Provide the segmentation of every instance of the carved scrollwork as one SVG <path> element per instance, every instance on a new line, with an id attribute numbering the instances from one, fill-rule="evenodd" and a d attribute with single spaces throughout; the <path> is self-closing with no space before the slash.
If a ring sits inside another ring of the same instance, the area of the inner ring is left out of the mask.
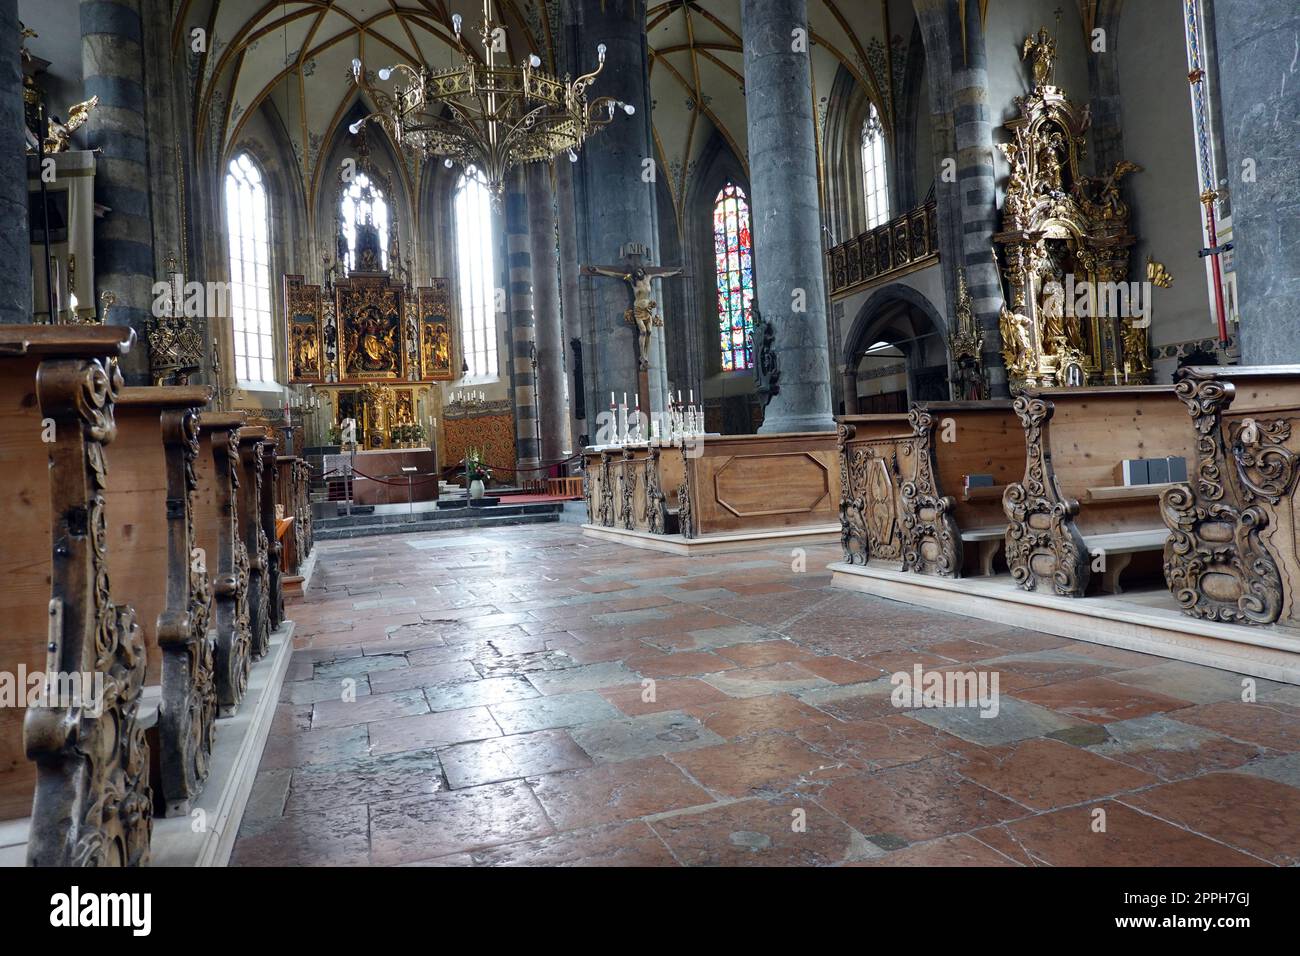
<path id="1" fill-rule="evenodd" d="M 600 499 L 598 517 L 600 525 L 604 527 L 613 527 L 615 522 L 614 507 L 614 496 L 612 466 L 612 452 L 601 452 Z"/>
<path id="2" fill-rule="evenodd" d="M 1275 505 L 1292 493 L 1297 473 L 1297 455 L 1284 445 L 1291 438 L 1291 425 L 1284 420 L 1264 421 L 1246 419 L 1231 423 L 1229 433 L 1236 473 L 1244 501 L 1248 503 L 1259 497 Z"/>
<path id="3" fill-rule="evenodd" d="M 679 530 L 683 538 L 692 539 L 696 537 L 695 517 L 693 512 L 690 461 L 687 449 L 687 443 L 683 441 L 681 445 L 681 450 L 683 469 L 683 479 L 677 490 Z"/>
<path id="4" fill-rule="evenodd" d="M 666 520 L 665 495 L 660 486 L 659 462 L 661 451 L 657 446 L 650 446 L 644 465 L 645 510 L 649 534 L 665 534 Z"/>
<path id="5" fill-rule="evenodd" d="M 221 517 L 219 532 L 220 571 L 213 581 L 213 592 L 217 615 L 215 654 L 216 687 L 220 716 L 230 716 L 236 712 L 246 690 L 250 663 L 250 622 L 248 604 L 249 566 L 247 548 L 239 533 L 237 492 L 239 488 L 239 428 L 213 432 L 212 442 L 217 468 L 217 492 Z"/>
<path id="6" fill-rule="evenodd" d="M 839 511 L 841 527 L 841 542 L 844 563 L 853 564 L 866 564 L 870 556 L 863 514 L 864 500 L 861 492 L 865 483 L 863 476 L 851 472 L 849 465 L 850 452 L 847 444 L 857 433 L 853 425 L 837 424 L 837 437 L 841 492 Z"/>
<path id="7" fill-rule="evenodd" d="M 630 448 L 626 448 L 623 453 L 620 472 L 620 503 L 619 518 L 621 527 L 627 530 L 635 530 L 635 510 L 634 505 L 637 480 L 633 454 Z"/>
<path id="8" fill-rule="evenodd" d="M 1266 625 L 1277 622 L 1283 605 L 1282 580 L 1276 560 L 1260 536 L 1269 519 L 1261 507 L 1240 508 L 1242 498 L 1249 501 L 1288 493 L 1294 479 L 1294 460 L 1283 461 L 1290 453 L 1279 444 L 1288 437 L 1289 428 L 1277 428 L 1275 423 L 1257 429 L 1257 435 L 1241 435 L 1245 421 L 1233 424 L 1231 442 L 1240 492 L 1224 481 L 1228 457 L 1221 415 L 1234 398 L 1234 386 L 1184 368 L 1174 389 L 1189 409 L 1197 436 L 1196 483 L 1176 484 L 1161 494 L 1160 513 L 1171 533 L 1164 550 L 1164 572 L 1168 586 L 1185 613 L 1198 618 L 1237 624 Z M 1259 432 L 1270 445 L 1259 451 Z"/>
<path id="9" fill-rule="evenodd" d="M 903 570 L 954 577 L 960 576 L 962 565 L 962 544 L 959 530 L 952 512 L 956 501 L 951 497 L 938 494 L 934 445 L 934 419 L 932 413 L 914 406 L 908 414 L 917 444 L 913 476 L 901 484 L 903 539 Z"/>
<path id="10" fill-rule="evenodd" d="M 1079 501 L 1065 497 L 1060 491 L 1052 467 L 1048 428 L 1054 409 L 1051 403 L 1038 397 L 1022 395 L 1014 399 L 1013 408 L 1025 428 L 1026 444 L 1026 471 L 1023 481 L 1008 484 L 1003 496 L 1003 507 L 1008 520 L 1006 536 L 1006 556 L 1013 580 L 1024 590 L 1034 590 L 1041 584 L 1050 585 L 1056 594 L 1081 598 L 1086 591 L 1090 575 L 1089 561 L 1084 541 L 1073 520 L 1079 509 Z"/>
<path id="11" fill-rule="evenodd" d="M 132 608 L 111 604 L 104 509 L 105 472 L 103 444 L 115 436 L 113 405 L 122 384 L 115 360 L 50 359 L 41 363 L 36 377 L 41 414 L 54 420 L 61 440 L 50 447 L 50 484 L 52 524 L 51 598 L 46 673 L 63 686 L 62 675 L 77 675 L 77 691 L 60 686 L 60 698 L 27 710 L 23 733 L 27 754 L 37 764 L 37 779 L 28 844 L 28 864 L 50 866 L 114 866 L 147 864 L 152 830 L 152 793 L 148 782 L 149 750 L 137 715 L 146 664 L 143 640 Z"/>
<path id="12" fill-rule="evenodd" d="M 595 524 L 595 506 L 592 496 L 592 485 L 588 468 L 584 467 L 582 474 L 582 489 L 587 515 L 587 524 Z"/>
<path id="13" fill-rule="evenodd" d="M 250 652 L 252 660 L 260 660 L 269 650 L 270 622 L 269 545 L 262 523 L 261 504 L 263 470 L 262 461 L 262 442 L 242 443 L 240 454 L 248 480 L 243 488 L 240 524 L 243 532 L 249 570 L 248 585 L 248 614 L 250 625 Z"/>

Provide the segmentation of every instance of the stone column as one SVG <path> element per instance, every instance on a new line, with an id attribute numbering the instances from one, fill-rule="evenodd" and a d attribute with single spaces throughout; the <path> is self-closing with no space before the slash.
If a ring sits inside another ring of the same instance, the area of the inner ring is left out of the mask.
<path id="1" fill-rule="evenodd" d="M 109 316 L 111 324 L 130 325 L 136 330 L 137 344 L 121 363 L 128 384 L 148 384 L 148 349 L 145 343 L 146 321 L 151 314 L 155 268 L 149 189 L 148 136 L 143 71 L 143 28 L 138 0 L 80 0 L 80 19 L 84 96 L 99 96 L 99 105 L 89 118 L 87 144 L 102 151 L 97 164 L 95 185 L 96 201 L 112 209 L 102 222 L 96 222 L 95 248 L 97 297 L 101 290 L 112 291 L 117 301 Z"/>
<path id="2" fill-rule="evenodd" d="M 22 72 L 19 53 L 17 0 L 0 0 L 0 37 L 6 37 L 5 45 L 0 54 L 0 258 L 9 265 L 0 271 L 0 323 L 30 323 L 32 315 L 32 283 L 29 235 L 28 188 Z"/>
<path id="3" fill-rule="evenodd" d="M 655 161 L 650 132 L 648 68 L 645 32 L 647 0 L 579 0 L 570 8 L 577 19 L 576 42 L 572 51 L 572 73 L 587 72 L 595 65 L 597 44 L 606 45 L 607 61 L 588 98 L 611 96 L 635 108 L 631 116 L 619 110 L 611 123 L 593 136 L 583 148 L 576 171 L 575 192 L 582 213 L 578 237 L 580 264 L 615 264 L 622 246 L 636 241 L 650 248 L 649 262 L 659 264 L 653 186 L 645 177 Z M 582 278 L 583 308 L 592 335 L 584 338 L 584 361 L 587 385 L 587 432 L 596 439 L 596 413 L 608 407 L 608 393 L 636 392 L 639 381 L 635 328 L 625 321 L 624 313 L 631 303 L 628 285 L 610 277 Z M 653 394 L 662 397 L 655 360 L 662 348 L 651 347 L 649 380 Z"/>
<path id="4" fill-rule="evenodd" d="M 781 371 L 780 392 L 770 403 L 760 432 L 769 433 L 833 430 L 827 327 L 827 308 L 809 56 L 811 44 L 806 0 L 742 0 L 741 4 L 757 301 L 764 318 L 773 323 Z M 794 30 L 803 30 L 805 48 L 794 51 Z"/>
<path id="5" fill-rule="evenodd" d="M 844 399 L 844 414 L 858 414 L 857 369 L 856 364 L 852 366 L 845 366 L 841 368 Z"/>
<path id="6" fill-rule="evenodd" d="M 580 451 L 581 435 L 589 433 L 594 417 L 590 412 L 588 383 L 590 374 L 587 370 L 584 356 L 584 381 L 580 384 L 574 381 L 575 362 L 572 341 L 577 340 L 580 344 L 585 341 L 580 303 L 579 258 L 576 222 L 577 214 L 574 199 L 573 165 L 561 156 L 555 163 L 556 206 L 559 235 L 560 296 L 562 327 L 562 344 L 565 359 L 564 366 L 568 372 L 570 429 L 574 452 Z M 580 407 L 584 417 L 577 417 Z"/>
<path id="7" fill-rule="evenodd" d="M 564 340 L 561 321 L 558 253 L 552 172 L 549 164 L 535 163 L 527 166 L 528 207 L 537 365 L 536 399 L 541 433 L 540 455 L 543 462 L 554 463 L 563 458 L 568 413 L 565 392 Z M 567 166 L 567 157 L 561 160 Z"/>
<path id="8" fill-rule="evenodd" d="M 957 0 L 966 6 L 964 52 L 961 23 L 955 4 L 948 10 L 949 35 L 953 38 L 949 45 L 957 171 L 961 213 L 961 260 L 948 270 L 955 281 L 957 264 L 964 266 L 974 314 L 984 332 L 983 363 L 993 396 L 1008 395 L 1005 369 L 1000 349 L 999 316 L 1003 301 L 1002 288 L 992 250 L 992 237 L 997 227 L 993 134 L 988 97 L 988 80 L 985 43 L 979 0 Z"/>
<path id="9" fill-rule="evenodd" d="M 1300 191 L 1297 175 L 1297 145 L 1300 141 L 1300 73 L 1296 65 L 1296 45 L 1300 36 L 1300 7 L 1292 0 L 1215 0 L 1214 9 L 1223 131 L 1228 160 L 1225 172 L 1232 198 L 1233 237 L 1239 311 L 1243 318 L 1240 333 L 1241 364 L 1249 365 L 1300 363 L 1300 339 L 1295 334 L 1295 318 L 1300 311 Z"/>
<path id="10" fill-rule="evenodd" d="M 536 469 L 540 459 L 537 429 L 537 407 L 535 374 L 532 365 L 532 351 L 535 344 L 535 324 L 530 247 L 528 198 L 524 190 L 523 173 L 518 170 L 510 174 L 505 197 L 505 222 L 506 262 L 509 317 L 509 350 L 513 405 L 516 430 L 517 483 L 540 476 Z"/>

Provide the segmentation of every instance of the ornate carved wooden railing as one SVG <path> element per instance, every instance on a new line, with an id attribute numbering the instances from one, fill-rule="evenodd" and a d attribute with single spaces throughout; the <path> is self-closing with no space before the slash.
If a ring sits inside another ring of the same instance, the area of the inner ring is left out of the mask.
<path id="1" fill-rule="evenodd" d="M 247 550 L 239 529 L 238 497 L 240 486 L 239 446 L 242 415 L 230 413 L 206 413 L 200 417 L 200 460 L 199 479 L 204 519 L 200 535 L 210 568 L 217 568 L 212 581 L 216 627 L 215 654 L 219 716 L 231 716 L 236 712 L 246 690 L 251 661 L 248 598 L 249 567 Z"/>
<path id="2" fill-rule="evenodd" d="M 299 560 L 304 561 L 314 548 L 314 533 L 310 495 L 312 478 L 310 465 L 304 460 L 299 460 L 295 468 L 296 480 L 296 490 L 295 529 L 301 536 L 298 543 Z"/>
<path id="3" fill-rule="evenodd" d="M 152 825 L 152 796 L 148 780 L 149 752 L 137 712 L 147 661 L 132 607 L 113 605 L 107 566 L 104 445 L 114 438 L 113 404 L 122 384 L 115 361 L 130 348 L 134 334 L 124 327 L 0 326 L 0 423 L 5 436 L 0 456 L 12 501 L 22 501 L 8 517 L 5 556 L 11 574 L 0 602 L 6 624 L 0 642 L 6 668 L 24 665 L 53 679 L 60 696 L 25 710 L 22 737 L 26 754 L 36 765 L 34 796 L 30 773 L 16 751 L 16 724 L 11 707 L 3 722 L 5 766 L 0 767 L 0 789 L 8 817 L 22 807 L 24 794 L 31 813 L 27 852 L 30 865 L 137 865 L 148 861 Z M 72 697 L 66 677 L 86 674 L 91 685 Z"/>
<path id="4" fill-rule="evenodd" d="M 938 261 L 938 237 L 936 203 L 931 201 L 885 224 L 832 247 L 828 254 L 830 266 L 831 295 L 847 293 L 857 286 L 883 279 L 895 273 Z"/>
<path id="5" fill-rule="evenodd" d="M 1087 549 L 1073 519 L 1079 512 L 1079 500 L 1062 495 L 1053 469 L 1049 428 L 1055 407 L 1049 400 L 1021 394 L 1012 404 L 1025 429 L 1026 469 L 1022 481 L 1010 483 L 1004 491 L 1003 504 L 1008 521 L 1006 536 L 1006 556 L 1013 580 L 1025 590 L 1034 590 L 1042 583 L 1060 594 L 1081 597 L 1087 588 L 1090 572 Z"/>
<path id="6" fill-rule="evenodd" d="M 240 430 L 238 446 L 239 480 L 239 532 L 247 555 L 248 569 L 248 611 L 250 631 L 250 653 L 252 660 L 261 659 L 268 652 L 270 640 L 270 597 L 268 540 L 261 518 L 261 503 L 264 468 L 262 458 L 266 429 L 261 426 L 246 426 Z"/>
<path id="7" fill-rule="evenodd" d="M 276 531 L 276 440 L 268 439 L 262 444 L 260 461 L 261 465 L 259 500 L 259 510 L 262 536 L 266 541 L 267 553 L 268 625 L 271 630 L 278 628 L 284 620 L 284 608 L 281 565 L 282 547 Z"/>
<path id="8" fill-rule="evenodd" d="M 1174 390 L 1189 411 L 1196 437 L 1196 459 L 1187 484 L 1175 484 L 1161 496 L 1161 514 L 1171 533 L 1164 552 L 1164 571 L 1170 591 L 1188 616 L 1253 626 L 1297 619 L 1296 599 L 1283 582 L 1295 580 L 1299 565 L 1293 531 L 1294 497 L 1300 466 L 1293 426 L 1300 420 L 1300 367 L 1252 368 L 1191 367 L 1179 370 Z"/>
<path id="9" fill-rule="evenodd" d="M 908 415 L 916 440 L 913 475 L 901 483 L 903 539 L 903 570 L 947 576 L 959 576 L 963 564 L 962 539 L 953 513 L 957 501 L 951 496 L 941 494 L 937 482 L 938 469 L 935 444 L 935 419 L 932 413 L 923 407 L 913 406 Z"/>

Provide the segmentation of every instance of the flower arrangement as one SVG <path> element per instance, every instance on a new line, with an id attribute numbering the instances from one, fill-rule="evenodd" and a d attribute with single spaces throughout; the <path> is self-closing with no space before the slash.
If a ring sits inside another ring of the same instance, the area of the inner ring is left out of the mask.
<path id="1" fill-rule="evenodd" d="M 465 458 L 465 465 L 467 481 L 471 482 L 477 480 L 485 482 L 489 482 L 492 476 L 489 468 L 484 464 L 481 451 L 475 446 L 467 450 Z"/>

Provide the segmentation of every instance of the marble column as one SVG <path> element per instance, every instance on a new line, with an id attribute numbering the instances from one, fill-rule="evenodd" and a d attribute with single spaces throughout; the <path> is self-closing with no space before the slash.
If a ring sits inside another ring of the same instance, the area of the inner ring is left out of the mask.
<path id="1" fill-rule="evenodd" d="M 1008 396 L 1006 373 L 1000 349 L 999 316 L 1003 301 L 1002 288 L 992 250 L 992 236 L 997 230 L 998 212 L 996 202 L 993 129 L 988 98 L 988 78 L 985 43 L 979 0 L 957 0 L 965 6 L 965 43 L 962 42 L 962 24 L 954 3 L 947 13 L 951 39 L 949 46 L 958 189 L 960 194 L 961 226 L 960 264 L 964 267 L 975 316 L 984 332 L 983 364 L 993 396 Z M 951 269 L 955 282 L 956 268 Z"/>
<path id="2" fill-rule="evenodd" d="M 805 0 L 742 0 L 741 5 L 757 302 L 764 318 L 773 323 L 781 372 L 780 393 L 769 403 L 761 433 L 825 431 L 835 429 L 831 405 L 830 368 L 827 335 L 827 308 L 810 69 L 811 38 Z M 803 30 L 804 47 L 795 50 L 794 30 Z"/>
<path id="3" fill-rule="evenodd" d="M 1297 66 L 1297 46 L 1300 42 L 1300 8 L 1294 0 L 1215 0 L 1214 11 L 1221 103 L 1220 113 L 1228 161 L 1225 174 L 1232 201 L 1234 255 L 1239 310 L 1242 320 L 1240 331 L 1241 364 L 1248 365 L 1300 363 L 1300 338 L 1295 335 L 1295 319 L 1300 313 L 1300 181 L 1297 177 L 1297 146 L 1300 142 L 1300 70 Z"/>
<path id="4" fill-rule="evenodd" d="M 516 431 L 517 483 L 538 477 L 539 451 L 535 370 L 532 365 L 535 342 L 535 325 L 529 228 L 529 203 L 524 187 L 522 171 L 518 170 L 510 174 L 505 197 L 505 226 L 507 286 L 508 297 L 510 374 Z"/>
<path id="5" fill-rule="evenodd" d="M 650 249 L 649 262 L 659 264 L 652 175 L 658 175 L 650 132 L 650 111 L 646 38 L 646 0 L 579 0 L 569 9 L 576 18 L 576 41 L 572 53 L 572 72 L 585 72 L 595 65 L 597 44 L 605 44 L 607 61 L 588 98 L 611 96 L 635 108 L 632 116 L 618 110 L 612 122 L 589 140 L 580 153 L 575 180 L 576 201 L 582 213 L 577 243 L 581 264 L 616 264 L 623 245 L 637 242 Z M 623 317 L 632 300 L 627 284 L 609 277 L 582 277 L 581 284 L 585 321 L 591 334 L 584 338 L 584 364 L 587 389 L 587 432 L 596 439 L 596 414 L 608 406 L 608 393 L 635 393 L 639 380 L 636 331 Z M 661 374 L 652 364 L 650 371 L 651 398 L 662 401 Z M 649 358 L 652 363 L 662 354 L 662 335 Z"/>
<path id="6" fill-rule="evenodd" d="M 557 214 L 559 238 L 560 297 L 562 328 L 562 344 L 568 373 L 570 432 L 574 452 L 580 451 L 583 435 L 588 433 L 594 418 L 589 412 L 587 382 L 589 375 L 584 361 L 582 382 L 576 381 L 575 371 L 577 364 L 573 347 L 575 341 L 580 347 L 584 340 L 580 293 L 577 215 L 574 198 L 574 167 L 563 155 L 554 164 Z"/>
<path id="7" fill-rule="evenodd" d="M 97 163 L 95 184 L 96 200 L 112 210 L 95 226 L 96 292 L 111 291 L 117 300 L 108 317 L 111 324 L 130 325 L 136 330 L 137 344 L 121 363 L 128 384 L 148 384 L 148 349 L 145 343 L 146 321 L 151 315 L 155 266 L 149 187 L 148 136 L 143 69 L 143 27 L 138 0 L 80 0 L 80 21 L 84 96 L 99 96 L 99 105 L 89 118 L 87 144 L 102 151 Z"/>
<path id="8" fill-rule="evenodd" d="M 526 171 L 537 368 L 536 376 L 537 412 L 540 419 L 540 455 L 543 462 L 554 463 L 564 457 L 568 416 L 565 388 L 564 340 L 562 332 L 558 253 L 552 170 L 548 163 L 529 164 Z M 559 161 L 569 166 L 566 157 Z"/>
<path id="9" fill-rule="evenodd" d="M 0 272 L 0 323 L 30 323 L 32 314 L 32 278 L 30 264 L 28 188 L 22 72 L 19 53 L 17 0 L 0 0 L 0 36 L 7 38 L 0 56 L 0 258 L 9 265 Z"/>

